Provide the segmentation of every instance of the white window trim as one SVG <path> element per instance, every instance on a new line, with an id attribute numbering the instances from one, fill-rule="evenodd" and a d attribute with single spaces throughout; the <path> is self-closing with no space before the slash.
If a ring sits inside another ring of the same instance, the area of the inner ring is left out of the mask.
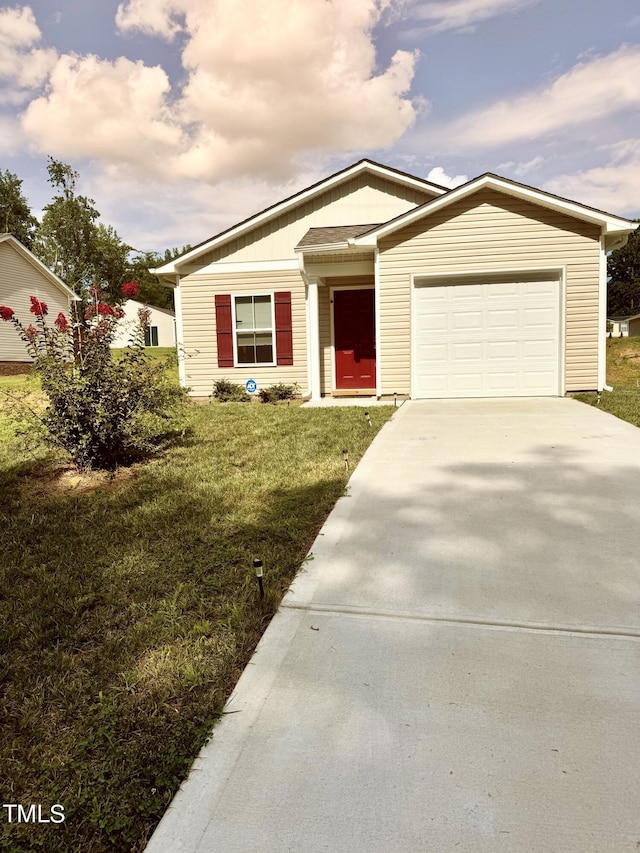
<path id="1" fill-rule="evenodd" d="M 272 367 L 277 366 L 276 339 L 275 312 L 275 291 L 252 291 L 231 293 L 232 317 L 233 345 L 234 349 L 234 368 L 255 368 Z M 254 363 L 256 362 L 245 363 L 238 360 L 238 353 L 236 319 L 236 309 L 235 302 L 236 298 L 257 297 L 265 297 L 269 297 L 271 301 L 271 329 L 252 329 L 253 332 L 266 332 L 270 331 L 272 335 L 272 342 L 273 360 L 269 362 Z"/>

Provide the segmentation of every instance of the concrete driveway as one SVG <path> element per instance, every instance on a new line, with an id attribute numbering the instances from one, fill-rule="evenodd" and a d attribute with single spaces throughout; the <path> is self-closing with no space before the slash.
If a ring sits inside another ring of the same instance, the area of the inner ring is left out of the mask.
<path id="1" fill-rule="evenodd" d="M 640 850 L 640 430 L 571 399 L 414 401 L 404 405 L 375 440 L 312 548 L 313 559 L 303 568 L 238 684 L 223 719 L 148 846 L 148 853 L 320 853 L 412 853 L 416 851 L 487 853 L 609 853 Z"/>

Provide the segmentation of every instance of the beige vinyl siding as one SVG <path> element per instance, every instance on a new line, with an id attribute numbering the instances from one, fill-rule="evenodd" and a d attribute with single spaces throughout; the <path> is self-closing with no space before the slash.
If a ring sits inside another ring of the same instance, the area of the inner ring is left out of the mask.
<path id="1" fill-rule="evenodd" d="M 69 299 L 63 291 L 55 285 L 36 267 L 25 258 L 8 242 L 1 242 L 0 247 L 0 304 L 12 308 L 22 323 L 27 326 L 36 319 L 30 312 L 30 296 L 35 296 L 46 303 L 48 308 L 47 321 L 52 323 L 60 311 L 69 316 Z M 31 361 L 23 342 L 18 336 L 12 323 L 0 322 L 0 361 Z"/>
<path id="2" fill-rule="evenodd" d="M 310 227 L 383 223 L 435 197 L 435 193 L 403 186 L 384 178 L 367 174 L 362 174 L 333 188 L 263 224 L 199 258 L 198 267 L 186 268 L 187 273 L 195 272 L 219 261 L 238 262 L 295 259 L 294 249 Z"/>
<path id="3" fill-rule="evenodd" d="M 498 272 L 502 270 L 529 270 L 542 267 L 566 267 L 565 374 L 567 391 L 597 388 L 598 378 L 598 312 L 600 248 L 598 227 L 493 190 L 481 190 L 476 194 L 410 225 L 380 241 L 380 296 L 382 363 L 382 393 L 410 393 L 411 357 L 411 276 L 421 274 L 479 272 Z"/>
<path id="4" fill-rule="evenodd" d="M 280 382 L 299 385 L 301 392 L 306 392 L 308 383 L 305 306 L 305 289 L 300 273 L 295 270 L 211 275 L 188 275 L 181 278 L 181 296 L 183 319 L 186 383 L 194 397 L 206 397 L 211 395 L 214 381 L 223 378 L 243 384 L 250 378 L 256 380 L 259 389 Z M 215 314 L 215 294 L 231 294 L 274 293 L 279 291 L 291 291 L 293 340 L 293 366 L 268 366 L 257 365 L 239 368 L 218 368 Z"/>

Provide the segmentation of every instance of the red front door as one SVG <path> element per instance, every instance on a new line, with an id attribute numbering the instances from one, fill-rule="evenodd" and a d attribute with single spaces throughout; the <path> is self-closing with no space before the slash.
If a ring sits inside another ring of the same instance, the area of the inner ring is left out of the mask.
<path id="1" fill-rule="evenodd" d="M 375 321 L 374 306 L 374 289 L 356 289 L 352 290 L 336 290 L 333 294 L 335 365 L 336 374 L 335 381 L 335 390 L 374 390 L 376 386 Z"/>

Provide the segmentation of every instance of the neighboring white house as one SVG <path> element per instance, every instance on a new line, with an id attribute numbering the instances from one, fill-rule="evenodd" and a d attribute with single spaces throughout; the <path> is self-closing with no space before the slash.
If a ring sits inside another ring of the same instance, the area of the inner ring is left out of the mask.
<path id="1" fill-rule="evenodd" d="M 118 328 L 112 344 L 112 348 L 124 348 L 130 344 L 132 334 L 138 318 L 138 311 L 142 308 L 148 308 L 150 312 L 150 321 L 145 338 L 145 345 L 153 347 L 175 347 L 176 340 L 175 327 L 175 315 L 172 311 L 152 306 L 147 306 L 135 300 L 127 300 L 123 305 L 125 315 L 118 324 Z"/>
<path id="2" fill-rule="evenodd" d="M 36 319 L 30 312 L 30 297 L 34 296 L 47 305 L 48 311 L 47 318 L 52 323 L 61 311 L 69 318 L 71 304 L 78 299 L 71 289 L 11 234 L 3 233 L 0 236 L 0 304 L 12 308 L 19 319 L 26 327 Z M 12 322 L 0 322 L 0 362 L 30 362 L 31 358 L 28 354 L 24 343 L 18 336 Z"/>

